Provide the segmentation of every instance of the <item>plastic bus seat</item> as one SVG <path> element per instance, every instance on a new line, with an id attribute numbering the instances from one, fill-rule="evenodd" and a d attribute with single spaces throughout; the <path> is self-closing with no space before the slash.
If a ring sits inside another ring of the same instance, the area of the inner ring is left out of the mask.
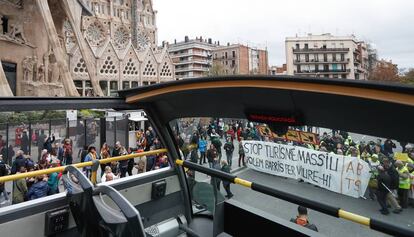
<path id="1" fill-rule="evenodd" d="M 116 190 L 110 186 L 100 185 L 93 192 L 93 203 L 96 211 L 99 215 L 99 218 L 94 220 L 99 224 L 99 236 L 108 237 L 112 236 L 121 237 L 144 237 L 146 236 L 140 214 L 136 208 L 124 197 Z M 119 210 L 113 208 L 103 201 L 103 197 L 104 195 L 113 201 Z"/>
<path id="2" fill-rule="evenodd" d="M 69 206 L 77 227 L 80 236 L 97 237 L 96 230 L 98 228 L 98 224 L 93 221 L 98 217 L 94 210 L 94 206 L 92 198 L 93 190 L 93 184 L 89 180 L 80 170 L 73 166 L 67 166 L 64 171 L 62 177 L 67 193 L 67 198 Z"/>

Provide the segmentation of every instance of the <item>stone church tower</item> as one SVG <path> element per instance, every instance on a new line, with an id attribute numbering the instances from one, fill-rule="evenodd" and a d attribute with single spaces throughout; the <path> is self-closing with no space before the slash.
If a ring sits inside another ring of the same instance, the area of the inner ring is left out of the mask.
<path id="1" fill-rule="evenodd" d="M 14 95 L 37 96 L 113 96 L 117 90 L 174 80 L 174 68 L 168 53 L 167 45 L 157 46 L 156 12 L 153 8 L 152 0 L 0 0 L 0 57 L 4 74 L 0 73 L 0 93 L 5 95 L 11 91 Z M 7 92 L 2 93 L 5 83 Z"/>

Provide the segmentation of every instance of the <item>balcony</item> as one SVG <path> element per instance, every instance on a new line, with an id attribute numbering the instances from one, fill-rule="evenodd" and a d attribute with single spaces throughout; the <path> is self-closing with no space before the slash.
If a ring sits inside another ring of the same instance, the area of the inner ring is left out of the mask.
<path id="1" fill-rule="evenodd" d="M 347 59 L 341 60 L 342 59 L 332 60 L 318 60 L 312 59 L 307 61 L 302 59 L 303 60 L 294 60 L 294 64 L 329 64 L 342 63 L 346 63 L 350 62 L 350 59 L 348 57 Z"/>
<path id="2" fill-rule="evenodd" d="M 181 72 L 199 71 L 204 72 L 209 70 L 209 68 L 207 67 L 200 67 L 188 66 L 190 67 L 186 67 L 176 68 L 175 71 L 176 73 Z"/>
<path id="3" fill-rule="evenodd" d="M 184 60 L 177 62 L 173 62 L 174 65 L 179 65 L 194 64 L 202 64 L 206 65 L 211 64 L 211 61 L 207 60 Z"/>
<path id="4" fill-rule="evenodd" d="M 296 48 L 291 48 L 293 49 L 293 53 L 315 53 L 319 52 L 323 53 L 332 52 L 348 52 L 349 50 L 349 48 L 304 48 L 300 49 Z"/>
<path id="5" fill-rule="evenodd" d="M 335 69 L 331 69 L 327 70 L 304 70 L 298 71 L 294 70 L 294 74 L 300 75 L 315 74 L 346 74 L 350 72 L 352 70 L 348 69 L 339 69 L 333 70 Z"/>

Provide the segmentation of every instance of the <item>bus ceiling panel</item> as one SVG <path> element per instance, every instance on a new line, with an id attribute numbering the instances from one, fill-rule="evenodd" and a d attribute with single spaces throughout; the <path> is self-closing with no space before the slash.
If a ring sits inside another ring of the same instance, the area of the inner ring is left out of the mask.
<path id="1" fill-rule="evenodd" d="M 2 112 L 11 111 L 22 111 L 45 110 L 58 110 L 81 109 L 108 109 L 123 110 L 136 109 L 136 106 L 129 104 L 125 103 L 125 99 L 119 98 L 101 98 L 67 97 L 0 97 L 0 109 Z"/>
<path id="2" fill-rule="evenodd" d="M 263 89 L 259 90 L 252 88 L 238 88 L 237 90 L 225 88 L 220 88 L 216 89 L 196 90 L 184 91 L 158 96 L 153 105 L 163 114 L 161 116 L 168 120 L 185 117 L 214 117 L 241 118 L 245 117 L 246 109 L 262 110 L 269 111 L 293 111 L 294 105 L 291 100 L 290 92 L 286 90 L 277 90 Z"/>
<path id="3" fill-rule="evenodd" d="M 414 142 L 414 137 L 407 130 L 411 125 L 414 120 L 414 107 L 406 105 L 387 102 L 347 96 L 338 96 L 319 93 L 301 92 L 292 92 L 292 97 L 295 102 L 296 108 L 304 114 L 305 118 L 305 124 L 313 126 L 322 127 L 359 133 L 363 134 L 396 139 L 408 142 Z"/>

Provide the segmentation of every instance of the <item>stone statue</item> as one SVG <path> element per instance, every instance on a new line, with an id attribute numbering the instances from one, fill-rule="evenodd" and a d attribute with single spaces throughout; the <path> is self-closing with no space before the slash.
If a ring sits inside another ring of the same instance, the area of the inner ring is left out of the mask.
<path id="1" fill-rule="evenodd" d="M 24 75 L 23 74 L 24 81 L 32 81 L 33 79 L 33 74 L 34 62 L 32 57 L 28 56 L 27 57 L 26 56 L 22 62 L 23 69 Z"/>
<path id="2" fill-rule="evenodd" d="M 37 81 L 43 83 L 45 82 L 45 66 L 42 64 L 41 64 L 38 70 L 38 74 Z"/>
<path id="3" fill-rule="evenodd" d="M 49 58 L 49 63 L 50 61 L 49 67 L 50 75 L 49 77 L 50 83 L 58 83 L 60 75 L 60 71 L 56 58 L 54 54 L 51 54 Z"/>
<path id="4" fill-rule="evenodd" d="M 27 41 L 27 40 L 25 36 L 23 28 L 23 24 L 21 23 L 17 23 L 13 24 L 10 24 L 10 28 L 9 37 L 14 40 L 19 39 L 23 41 L 25 44 Z"/>

